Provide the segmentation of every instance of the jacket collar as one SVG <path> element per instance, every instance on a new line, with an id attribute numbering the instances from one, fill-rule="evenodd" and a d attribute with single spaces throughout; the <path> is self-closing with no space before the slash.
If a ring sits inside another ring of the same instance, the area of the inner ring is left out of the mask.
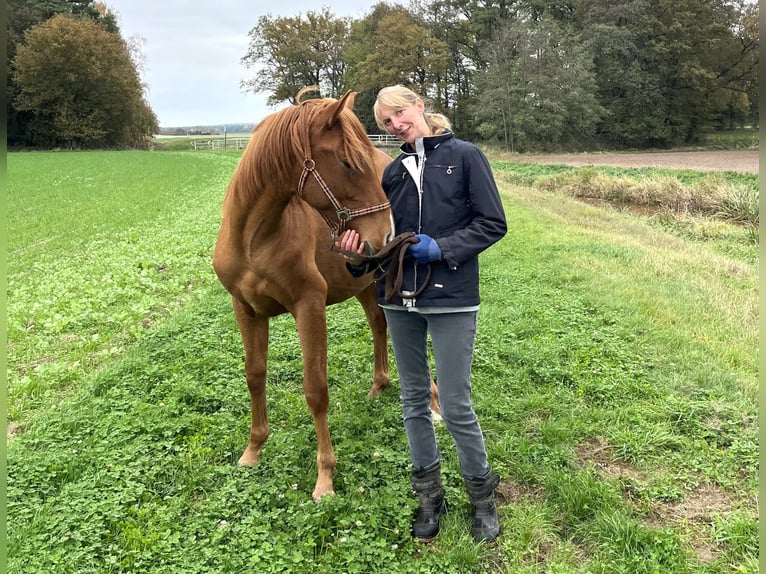
<path id="1" fill-rule="evenodd" d="M 435 149 L 444 142 L 454 137 L 453 133 L 449 131 L 442 134 L 422 138 L 424 146 L 426 152 Z M 405 154 L 416 154 L 416 151 L 414 147 L 408 143 L 404 143 L 399 149 Z"/>

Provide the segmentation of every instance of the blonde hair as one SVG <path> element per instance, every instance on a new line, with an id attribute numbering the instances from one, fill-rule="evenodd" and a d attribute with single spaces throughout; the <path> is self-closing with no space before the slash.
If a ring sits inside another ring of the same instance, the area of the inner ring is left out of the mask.
<path id="1" fill-rule="evenodd" d="M 377 96 L 373 109 L 375 120 L 378 126 L 381 130 L 386 131 L 383 121 L 380 114 L 380 107 L 399 108 L 412 106 L 416 104 L 419 97 L 414 91 L 402 85 L 393 85 L 380 90 Z M 431 135 L 438 135 L 452 130 L 451 124 L 447 117 L 442 114 L 426 111 L 424 114 L 425 120 L 431 132 Z"/>

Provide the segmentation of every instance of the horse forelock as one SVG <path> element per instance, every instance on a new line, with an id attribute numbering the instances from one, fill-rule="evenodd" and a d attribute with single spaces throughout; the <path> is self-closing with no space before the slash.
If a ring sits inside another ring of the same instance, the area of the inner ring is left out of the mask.
<path id="1" fill-rule="evenodd" d="M 349 108 L 344 108 L 336 117 L 336 123 L 332 126 L 338 130 L 342 137 L 343 158 L 357 169 L 362 170 L 374 169 L 374 150 L 362 124 Z M 336 104 L 336 99 L 311 99 L 301 103 L 302 107 L 312 107 L 306 120 L 310 124 L 312 132 L 321 132 L 330 128 L 331 126 L 319 124 L 317 117 L 321 116 L 321 112 L 329 106 Z"/>
<path id="2" fill-rule="evenodd" d="M 311 134 L 328 129 L 327 125 L 318 125 L 317 118 L 322 110 L 336 101 L 328 99 L 313 99 L 282 109 L 264 118 L 254 130 L 235 177 L 247 178 L 248 185 L 240 186 L 241 189 L 248 188 L 250 194 L 257 194 L 268 186 L 282 189 L 297 190 L 297 174 L 306 158 L 312 157 L 311 150 L 306 150 L 305 146 L 310 146 Z M 357 169 L 365 171 L 374 170 L 374 158 L 373 147 L 362 125 L 350 109 L 344 109 L 338 116 L 337 126 L 342 136 L 344 159 Z M 317 169 L 321 171 L 322 166 L 318 164 Z"/>

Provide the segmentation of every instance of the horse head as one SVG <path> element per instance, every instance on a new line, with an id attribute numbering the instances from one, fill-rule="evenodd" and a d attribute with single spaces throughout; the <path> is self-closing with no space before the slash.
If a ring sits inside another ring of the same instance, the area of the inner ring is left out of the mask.
<path id="1" fill-rule="evenodd" d="M 372 253 L 378 251 L 394 237 L 393 221 L 389 204 L 381 185 L 382 171 L 390 161 L 390 157 L 372 145 L 363 126 L 353 111 L 355 92 L 350 91 L 338 100 L 327 98 L 301 101 L 301 97 L 312 88 L 304 88 L 297 96 L 297 105 L 306 108 L 306 119 L 301 142 L 303 161 L 298 190 L 301 198 L 317 210 L 327 222 L 333 237 L 347 229 L 355 229 Z"/>

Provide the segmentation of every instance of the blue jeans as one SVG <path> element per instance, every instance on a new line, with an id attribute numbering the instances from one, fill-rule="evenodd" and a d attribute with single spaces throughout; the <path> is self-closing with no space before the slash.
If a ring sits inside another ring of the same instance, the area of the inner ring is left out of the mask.
<path id="1" fill-rule="evenodd" d="M 441 460 L 428 403 L 431 397 L 427 338 L 430 333 L 435 363 L 437 387 L 443 420 L 456 445 L 462 477 L 467 478 L 484 477 L 489 470 L 483 435 L 472 405 L 470 375 L 476 332 L 478 311 L 430 314 L 398 310 L 384 309 L 391 338 L 399 376 L 403 418 L 413 469 L 431 469 Z"/>

